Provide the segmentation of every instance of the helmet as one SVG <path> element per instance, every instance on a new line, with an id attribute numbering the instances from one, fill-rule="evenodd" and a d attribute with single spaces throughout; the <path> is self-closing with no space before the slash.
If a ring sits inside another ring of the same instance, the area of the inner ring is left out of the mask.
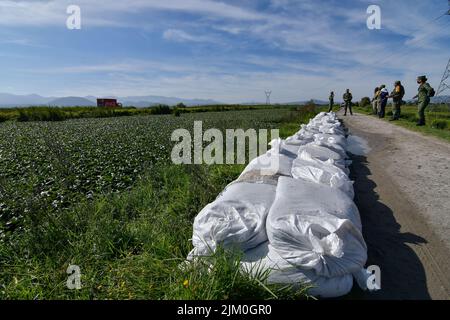
<path id="1" fill-rule="evenodd" d="M 396 87 L 397 85 L 401 85 L 401 81 L 396 81 L 395 83 Z"/>
<path id="2" fill-rule="evenodd" d="M 428 80 L 426 76 L 424 75 L 420 76 L 416 79 L 423 81 L 421 82 L 426 82 Z"/>

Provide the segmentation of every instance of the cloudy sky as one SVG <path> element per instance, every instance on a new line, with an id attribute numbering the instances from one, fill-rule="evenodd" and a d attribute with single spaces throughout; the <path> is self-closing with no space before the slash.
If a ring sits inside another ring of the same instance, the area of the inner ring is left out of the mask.
<path id="1" fill-rule="evenodd" d="M 450 54 L 450 16 L 439 17 L 449 9 L 448 0 L 398 0 L 394 1 L 338 0 L 129 0 L 125 1 L 105 0 L 26 0 L 20 1 L 0 0 L 0 92 L 23 94 L 35 93 L 50 96 L 159 95 L 189 98 L 208 98 L 230 103 L 257 101 L 264 101 L 264 89 L 272 89 L 274 102 L 298 101 L 313 98 L 325 99 L 331 89 L 341 94 L 346 87 L 351 88 L 357 98 L 372 94 L 375 85 L 386 83 L 390 88 L 395 80 L 402 79 L 406 85 L 408 98 L 414 96 L 416 90 L 415 77 L 420 74 L 428 74 L 431 84 L 437 87 Z M 81 7 L 81 30 L 69 30 L 66 26 L 67 8 L 71 3 Z M 368 30 L 366 23 L 368 17 L 367 8 L 373 4 L 381 7 L 381 30 Z"/>

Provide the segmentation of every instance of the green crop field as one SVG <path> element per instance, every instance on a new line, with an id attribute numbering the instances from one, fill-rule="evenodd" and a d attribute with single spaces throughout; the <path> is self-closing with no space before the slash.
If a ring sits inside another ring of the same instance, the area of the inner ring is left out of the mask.
<path id="1" fill-rule="evenodd" d="M 264 109 L 240 111 L 185 113 L 177 115 L 146 115 L 123 117 L 80 119 L 48 122 L 27 122 L 7 121 L 0 124 L 0 260 L 0 299 L 170 299 L 305 298 L 305 290 L 265 285 L 266 273 L 252 276 L 239 273 L 239 253 L 219 250 L 208 262 L 180 268 L 191 247 L 192 225 L 193 219 L 203 206 L 212 201 L 228 183 L 235 179 L 243 169 L 243 165 L 173 165 L 169 157 L 174 143 L 170 139 L 173 129 L 184 128 L 192 132 L 194 120 L 203 121 L 203 129 L 216 128 L 221 130 L 239 128 L 269 129 L 280 128 L 284 137 L 298 130 L 299 122 L 305 122 L 314 115 L 314 110 L 276 109 Z M 66 269 L 70 265 L 78 265 L 81 269 L 82 290 L 69 290 L 66 285 L 67 277 Z"/>

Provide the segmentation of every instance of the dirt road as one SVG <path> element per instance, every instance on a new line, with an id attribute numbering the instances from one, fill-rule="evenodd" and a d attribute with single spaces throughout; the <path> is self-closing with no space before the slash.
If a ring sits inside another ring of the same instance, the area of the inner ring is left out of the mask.
<path id="1" fill-rule="evenodd" d="M 356 203 L 360 209 L 365 238 L 369 248 L 369 265 L 378 265 L 381 269 L 382 290 L 376 293 L 362 293 L 364 299 L 450 299 L 450 143 L 419 134 L 378 119 L 360 114 L 345 117 L 339 115 L 349 129 L 349 133 L 365 139 L 371 149 L 366 155 L 353 155 L 352 178 L 355 182 Z"/>

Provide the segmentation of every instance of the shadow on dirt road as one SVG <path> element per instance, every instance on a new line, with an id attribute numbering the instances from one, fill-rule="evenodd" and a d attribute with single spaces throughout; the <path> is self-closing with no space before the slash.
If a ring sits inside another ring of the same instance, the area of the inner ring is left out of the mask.
<path id="1" fill-rule="evenodd" d="M 381 202 L 376 190 L 377 185 L 370 178 L 371 174 L 366 157 L 353 155 L 353 160 L 351 177 L 354 181 L 355 195 L 355 202 L 359 209 L 362 221 L 364 237 L 368 246 L 368 266 L 373 265 L 379 266 L 381 270 L 381 290 L 376 292 L 368 293 L 355 288 L 348 297 L 352 299 L 431 299 L 427 286 L 427 282 L 425 270 L 420 259 L 414 251 L 408 244 L 423 244 L 428 242 L 423 238 L 411 233 L 402 233 L 400 224 L 396 221 L 393 210 Z"/>

